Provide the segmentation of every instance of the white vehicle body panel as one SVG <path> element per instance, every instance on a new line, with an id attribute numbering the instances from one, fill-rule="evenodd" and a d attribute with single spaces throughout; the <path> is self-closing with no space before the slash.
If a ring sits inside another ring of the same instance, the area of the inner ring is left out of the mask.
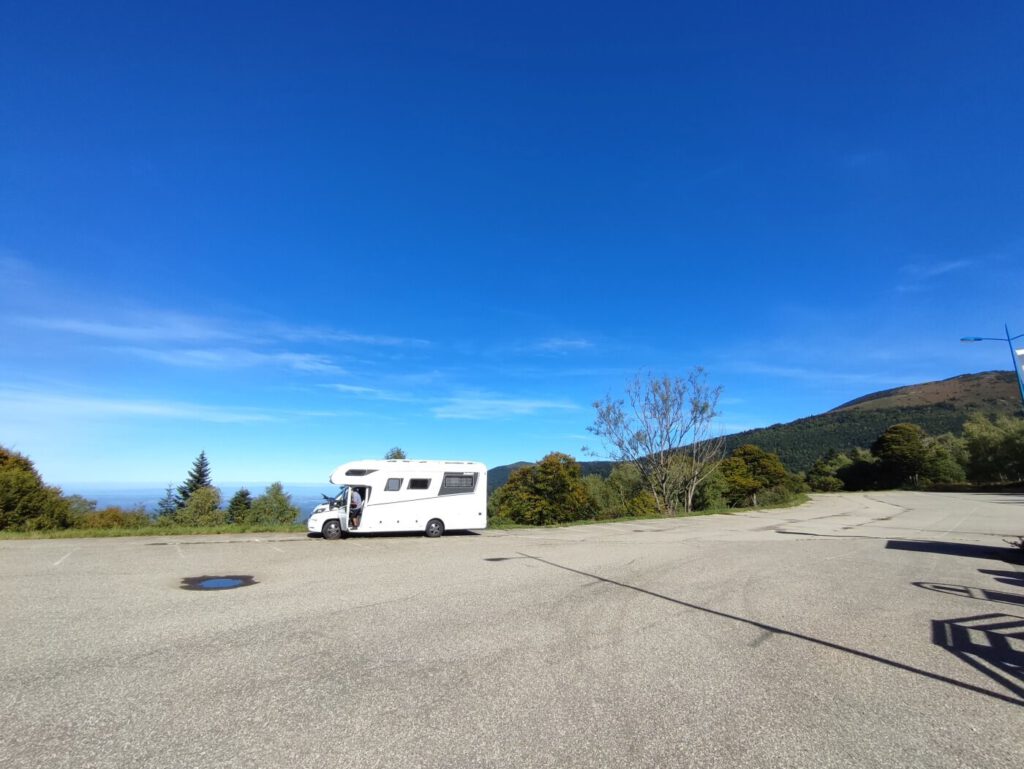
<path id="1" fill-rule="evenodd" d="M 487 469 L 482 463 L 466 461 L 424 460 L 360 460 L 342 464 L 331 473 L 330 482 L 343 487 L 343 496 L 337 507 L 324 502 L 316 507 L 307 522 L 307 530 L 313 533 L 321 533 L 326 522 L 337 519 L 344 533 L 386 533 L 423 531 L 430 520 L 439 519 L 447 530 L 485 529 L 487 525 Z M 348 510 L 348 499 L 352 489 L 358 490 L 364 502 L 358 528 L 353 528 L 349 515 L 340 513 Z"/>

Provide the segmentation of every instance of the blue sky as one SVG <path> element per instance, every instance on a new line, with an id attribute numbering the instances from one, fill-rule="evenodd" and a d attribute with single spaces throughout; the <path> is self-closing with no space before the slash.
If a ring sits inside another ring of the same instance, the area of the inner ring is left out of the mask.
<path id="1" fill-rule="evenodd" d="M 596 398 L 618 394 L 638 369 L 680 375 L 699 364 L 724 388 L 720 429 L 730 432 L 816 414 L 871 391 L 1010 365 L 1005 347 L 958 344 L 961 335 L 1024 331 L 1022 263 L 1024 256 L 1024 6 L 1018 3 L 320 3 L 19 3 L 3 0 L 0 37 L 0 443 L 28 454 L 49 482 L 179 482 L 201 448 L 209 455 L 216 480 L 318 482 L 338 463 L 402 446 L 412 457 L 477 459 L 493 466 L 562 450 L 581 457 Z"/>

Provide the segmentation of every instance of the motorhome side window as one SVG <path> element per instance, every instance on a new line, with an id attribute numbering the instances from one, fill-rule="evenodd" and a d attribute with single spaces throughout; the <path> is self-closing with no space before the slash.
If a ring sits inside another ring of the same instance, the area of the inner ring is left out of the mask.
<path id="1" fill-rule="evenodd" d="M 475 489 L 477 478 L 477 473 L 445 473 L 439 493 L 441 495 L 467 493 L 472 493 Z"/>
<path id="2" fill-rule="evenodd" d="M 430 484 L 430 479 L 418 479 L 414 478 L 409 480 L 407 488 L 411 490 L 424 490 L 429 488 Z"/>
<path id="3" fill-rule="evenodd" d="M 401 487 L 402 482 L 402 478 L 389 478 L 387 482 L 386 481 L 385 491 L 399 491 Z"/>

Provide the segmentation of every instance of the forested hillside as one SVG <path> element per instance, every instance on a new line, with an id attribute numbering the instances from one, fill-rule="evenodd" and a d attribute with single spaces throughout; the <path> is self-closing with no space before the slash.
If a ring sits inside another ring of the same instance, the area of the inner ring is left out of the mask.
<path id="1" fill-rule="evenodd" d="M 791 471 L 807 471 L 813 462 L 831 449 L 845 453 L 856 447 L 867 447 L 887 428 L 898 423 L 916 424 L 931 436 L 949 432 L 959 433 L 968 417 L 978 412 L 990 415 L 1019 415 L 1022 409 L 1013 372 L 998 371 L 963 375 L 946 380 L 902 387 L 870 394 L 844 404 L 826 413 L 786 423 L 730 435 L 726 440 L 727 452 L 743 444 L 752 444 L 777 454 Z"/>
<path id="2" fill-rule="evenodd" d="M 1014 373 L 1009 371 L 990 371 L 872 393 L 841 405 L 826 413 L 726 436 L 726 453 L 742 445 L 751 444 L 778 455 L 788 469 L 795 472 L 807 471 L 816 460 L 831 450 L 846 453 L 856 447 L 868 448 L 889 426 L 900 423 L 917 424 L 930 436 L 948 432 L 959 433 L 971 414 L 1020 416 L 1021 404 Z M 488 476 L 489 492 L 503 485 L 512 471 L 529 463 L 522 462 L 490 469 Z M 613 466 L 611 462 L 579 462 L 582 473 L 608 476 Z"/>

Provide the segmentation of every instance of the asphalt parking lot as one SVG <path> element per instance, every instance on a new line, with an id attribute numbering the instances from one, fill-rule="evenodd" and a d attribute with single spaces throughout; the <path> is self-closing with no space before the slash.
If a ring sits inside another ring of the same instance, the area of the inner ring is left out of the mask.
<path id="1" fill-rule="evenodd" d="M 1002 540 L 1024 533 L 1024 497 L 893 492 L 821 496 L 801 508 L 739 515 L 447 535 L 437 540 L 402 535 L 327 542 L 297 534 L 0 542 L 0 767 L 725 767 L 1024 767 L 1024 567 Z M 231 589 L 199 589 L 208 578 L 240 581 Z"/>

